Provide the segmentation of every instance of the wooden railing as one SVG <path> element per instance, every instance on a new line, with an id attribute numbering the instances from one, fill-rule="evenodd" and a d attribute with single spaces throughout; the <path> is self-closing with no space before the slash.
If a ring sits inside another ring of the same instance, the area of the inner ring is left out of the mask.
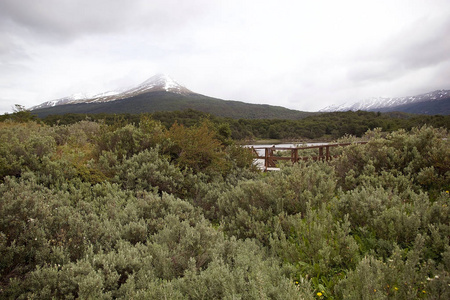
<path id="1" fill-rule="evenodd" d="M 301 160 L 307 160 L 311 159 L 316 161 L 319 160 L 328 161 L 337 156 L 330 153 L 330 148 L 335 147 L 342 147 L 354 144 L 365 144 L 368 142 L 356 142 L 354 143 L 347 143 L 327 144 L 310 146 L 298 147 L 288 148 L 290 147 L 278 147 L 274 146 L 270 147 L 251 147 L 256 159 L 264 159 L 264 169 L 268 170 L 277 166 L 276 165 L 277 161 L 291 161 L 293 164 Z M 310 155 L 304 156 L 300 156 L 298 152 L 308 149 L 318 149 L 318 154 L 311 156 Z M 279 156 L 274 153 L 278 151 L 290 151 L 290 156 Z M 264 150 L 264 156 L 260 155 L 257 150 Z"/>

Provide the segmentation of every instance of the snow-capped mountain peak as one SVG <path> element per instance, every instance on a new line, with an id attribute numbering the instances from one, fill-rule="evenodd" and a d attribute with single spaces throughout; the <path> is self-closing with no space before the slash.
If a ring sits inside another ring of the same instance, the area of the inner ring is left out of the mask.
<path id="1" fill-rule="evenodd" d="M 167 92 L 185 95 L 194 93 L 178 83 L 168 75 L 164 74 L 158 74 L 149 78 L 140 84 L 134 87 L 128 89 L 112 91 L 108 91 L 100 94 L 90 95 L 83 93 L 79 93 L 66 97 L 45 102 L 29 109 L 32 110 L 56 106 L 59 105 L 83 103 L 91 103 L 108 102 L 128 98 L 137 95 L 150 92 Z"/>
<path id="2" fill-rule="evenodd" d="M 162 91 L 171 92 L 179 94 L 188 94 L 192 92 L 183 86 L 178 83 L 173 79 L 169 76 L 165 74 L 158 74 L 151 77 L 136 87 L 125 91 L 126 95 L 127 94 L 138 92 L 151 91 Z"/>
<path id="3" fill-rule="evenodd" d="M 450 90 L 437 90 L 432 92 L 418 95 L 414 96 L 398 97 L 387 98 L 387 97 L 370 98 L 359 101 L 353 102 L 349 102 L 338 105 L 332 105 L 320 110 L 320 112 L 343 111 L 348 111 L 350 110 L 355 111 L 359 110 L 374 111 L 382 109 L 393 108 L 405 105 L 424 102 L 435 101 L 446 99 L 450 97 Z"/>
<path id="4" fill-rule="evenodd" d="M 172 88 L 176 88 L 181 86 L 174 80 L 172 78 L 165 74 L 158 74 L 151 77 L 142 83 L 141 86 L 149 86 L 156 87 L 156 86 L 164 88 L 167 91 Z"/>

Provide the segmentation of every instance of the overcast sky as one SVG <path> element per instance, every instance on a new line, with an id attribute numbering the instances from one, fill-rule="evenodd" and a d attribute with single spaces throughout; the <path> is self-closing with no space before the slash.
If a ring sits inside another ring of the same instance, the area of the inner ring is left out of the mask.
<path id="1" fill-rule="evenodd" d="M 15 103 L 27 107 L 80 92 L 91 94 L 136 85 L 157 73 L 165 73 L 194 92 L 223 99 L 278 105 L 299 110 L 316 111 L 326 106 L 378 96 L 408 96 L 440 89 L 450 89 L 450 0 L 444 0 L 270 0 L 177 0 L 0 0 L 0 113 L 11 112 Z"/>

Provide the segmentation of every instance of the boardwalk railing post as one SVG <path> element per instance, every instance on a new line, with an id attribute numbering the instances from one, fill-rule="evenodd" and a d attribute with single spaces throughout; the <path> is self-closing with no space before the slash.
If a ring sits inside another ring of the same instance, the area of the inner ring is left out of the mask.
<path id="1" fill-rule="evenodd" d="M 269 153 L 270 149 L 269 148 L 265 148 L 265 161 L 264 163 L 265 169 L 266 171 L 269 166 Z"/>
<path id="2" fill-rule="evenodd" d="M 318 160 L 323 160 L 323 147 L 319 147 L 319 153 Z"/>
<path id="3" fill-rule="evenodd" d="M 330 148 L 329 150 L 329 145 L 327 145 L 326 148 L 326 161 L 329 161 L 330 159 L 330 150 L 329 152 Z"/>
<path id="4" fill-rule="evenodd" d="M 294 163 L 298 162 L 298 150 L 299 149 L 295 148 L 290 151 L 292 151 L 291 154 L 292 162 Z"/>

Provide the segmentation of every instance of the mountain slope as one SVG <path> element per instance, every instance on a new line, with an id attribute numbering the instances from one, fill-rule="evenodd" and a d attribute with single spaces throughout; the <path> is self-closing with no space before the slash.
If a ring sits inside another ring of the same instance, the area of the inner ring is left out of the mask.
<path id="1" fill-rule="evenodd" d="M 291 110 L 281 107 L 276 106 L 252 104 L 236 101 L 230 101 L 213 98 L 198 94 L 181 95 L 169 92 L 160 91 L 158 92 L 149 92 L 123 99 L 107 102 L 76 103 L 56 106 L 32 110 L 32 113 L 40 117 L 44 117 L 51 114 L 82 113 L 128 113 L 135 114 L 144 112 L 173 111 L 192 109 L 223 117 L 253 119 L 299 119 L 312 114 L 312 113 Z"/>
<path id="2" fill-rule="evenodd" d="M 372 98 L 353 103 L 338 105 L 333 105 L 320 110 L 321 112 L 342 111 L 348 111 L 350 110 L 355 111 L 359 110 L 387 112 L 398 111 L 410 113 L 436 115 L 434 114 L 449 115 L 450 113 L 450 90 L 438 90 L 429 93 L 413 96 L 389 98 Z"/>
<path id="3" fill-rule="evenodd" d="M 450 115 L 450 97 L 449 97 L 436 101 L 432 101 L 413 103 L 407 104 L 391 107 L 385 107 L 379 108 L 375 110 L 368 110 L 371 111 L 390 112 L 394 111 L 398 111 L 408 113 L 418 114 L 435 115 Z"/>
<path id="4" fill-rule="evenodd" d="M 182 95 L 188 95 L 194 93 L 181 85 L 165 74 L 157 74 L 135 87 L 123 90 L 110 91 L 99 94 L 91 95 L 80 93 L 71 96 L 45 102 L 39 105 L 30 108 L 30 110 L 34 110 L 68 104 L 91 103 L 103 103 L 132 97 L 143 93 L 164 91 Z"/>
<path id="5" fill-rule="evenodd" d="M 223 117 L 253 119 L 299 119 L 314 113 L 291 110 L 283 107 L 267 105 L 252 104 L 236 101 L 224 100 L 210 97 L 195 93 L 177 83 L 172 79 L 166 75 L 155 75 L 136 87 L 128 89 L 124 91 L 114 91 L 88 97 L 67 97 L 60 99 L 45 102 L 37 106 L 31 108 L 32 113 L 40 117 L 44 117 L 52 114 L 81 113 L 129 113 L 133 114 L 146 112 L 169 111 L 192 109 Z"/>

